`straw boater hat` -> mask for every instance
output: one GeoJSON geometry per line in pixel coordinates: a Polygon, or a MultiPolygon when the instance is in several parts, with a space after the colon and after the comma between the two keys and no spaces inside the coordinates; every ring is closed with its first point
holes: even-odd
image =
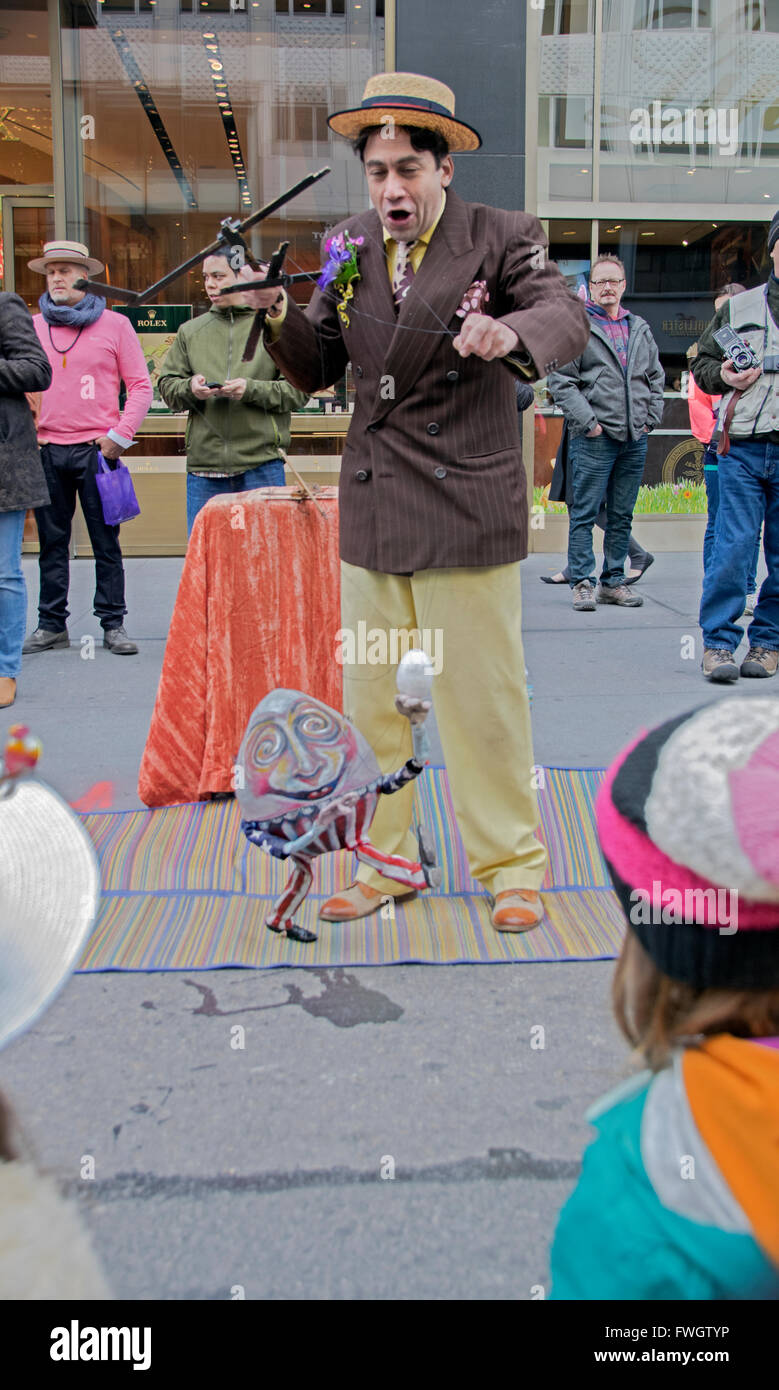
{"type": "Polygon", "coordinates": [[[393,72],[375,75],[367,82],[360,107],[334,113],[328,119],[329,126],[338,134],[354,139],[366,128],[383,126],[389,121],[436,131],[444,137],[452,153],[475,150],[481,146],[481,137],[472,127],[454,118],[455,100],[453,91],[443,83],[425,76],[411,73],[393,72]]]}
{"type": "MultiPolygon", "coordinates": [[[[47,1006],[75,968],[96,917],[99,900],[99,871],[92,843],[81,823],[57,793],[36,779],[14,784],[14,778],[0,778],[0,842],[4,848],[0,860],[0,1048],[29,1026],[47,1006]]],[[[21,737],[7,746],[6,767],[9,749],[23,749],[26,741],[21,737]]]]}
{"type": "Polygon", "coordinates": [[[103,271],[103,263],[89,256],[87,245],[73,241],[59,239],[44,244],[43,255],[28,262],[28,268],[36,272],[45,274],[49,263],[68,262],[82,267],[87,277],[103,271]]]}

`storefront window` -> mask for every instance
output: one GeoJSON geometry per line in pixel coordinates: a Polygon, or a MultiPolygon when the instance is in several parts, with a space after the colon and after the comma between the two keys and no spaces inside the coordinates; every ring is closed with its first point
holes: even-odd
{"type": "Polygon", "coordinates": [[[549,0],[529,41],[538,43],[538,201],[541,212],[557,203],[629,204],[709,207],[758,206],[774,198],[779,157],[779,109],[775,76],[779,62],[779,0],[603,0],[602,7],[549,0]],[[595,111],[595,51],[599,52],[599,110],[595,111]],[[592,160],[593,140],[599,142],[599,159],[592,160]],[[603,28],[595,35],[595,19],[601,14],[603,28]]]}
{"type": "MultiPolygon", "coordinates": [[[[138,291],[217,237],[222,218],[247,216],[308,174],[328,164],[333,172],[249,234],[253,253],[266,258],[281,240],[289,240],[288,269],[314,271],[319,267],[321,238],[329,226],[365,204],[363,180],[348,143],[329,133],[327,112],[359,102],[367,77],[384,66],[384,24],[367,1],[346,7],[337,0],[276,0],[275,7],[210,0],[208,7],[182,1],[177,13],[155,4],[148,13],[139,3],[121,11],[108,0],[90,20],[83,9],[62,36],[67,98],[84,135],[73,156],[78,166],[70,174],[82,183],[85,220],[67,232],[88,241],[93,252],[106,263],[111,282],[138,291]]],[[[203,296],[200,266],[164,289],[155,303],[197,303],[203,296]]],[[[305,285],[299,296],[307,301],[311,293],[305,285]]]]}
{"type": "MultiPolygon", "coordinates": [[[[694,345],[713,316],[715,295],[727,285],[739,284],[749,288],[765,282],[772,267],[767,252],[767,224],[707,220],[671,221],[639,221],[628,218],[599,220],[599,254],[617,255],[625,267],[624,307],[646,319],[656,340],[666,379],[663,421],[650,437],[645,480],[648,484],[702,482],[702,448],[690,432],[686,385],[694,345]]],[[[588,291],[592,224],[589,220],[550,219],[546,225],[550,254],[574,292],[588,291]]],[[[542,489],[549,483],[562,432],[563,419],[543,384],[536,392],[534,475],[535,486],[542,489]]]]}
{"type": "Polygon", "coordinates": [[[42,288],[40,278],[27,269],[27,261],[40,251],[41,240],[54,235],[51,77],[46,0],[28,0],[28,4],[0,4],[0,289],[14,288],[33,307],[42,288]]]}
{"type": "Polygon", "coordinates": [[[578,292],[587,287],[587,277],[590,265],[591,239],[591,224],[589,220],[581,221],[562,219],[550,219],[548,223],[549,257],[555,262],[573,291],[578,292]]]}
{"type": "Polygon", "coordinates": [[[27,0],[26,4],[0,6],[0,188],[8,192],[13,185],[28,186],[52,185],[52,166],[51,74],[49,60],[47,0],[27,0]]]}
{"type": "Polygon", "coordinates": [[[544,6],[541,22],[541,56],[538,107],[538,195],[541,202],[591,200],[593,196],[592,166],[594,51],[594,2],[590,0],[555,0],[544,6]]]}
{"type": "Polygon", "coordinates": [[[770,269],[767,253],[767,225],[675,221],[634,222],[626,220],[623,225],[600,224],[600,251],[618,255],[626,269],[625,307],[647,319],[658,344],[669,390],[679,391],[687,362],[687,353],[713,315],[715,293],[724,285],[735,282],[749,288],[766,280],[770,269]]]}
{"type": "Polygon", "coordinates": [[[635,0],[633,24],[633,29],[684,29],[707,28],[710,22],[710,0],[635,0]]]}
{"type": "Polygon", "coordinates": [[[721,0],[715,9],[710,0],[637,0],[633,7],[620,0],[604,0],[604,29],[602,49],[601,166],[597,197],[601,202],[678,203],[689,205],[756,204],[770,199],[779,148],[775,74],[779,57],[779,37],[772,37],[779,4],[753,4],[746,0],[721,0]]]}
{"type": "Polygon", "coordinates": [[[582,33],[592,32],[593,22],[594,0],[551,0],[543,6],[542,31],[544,35],[582,33]]]}

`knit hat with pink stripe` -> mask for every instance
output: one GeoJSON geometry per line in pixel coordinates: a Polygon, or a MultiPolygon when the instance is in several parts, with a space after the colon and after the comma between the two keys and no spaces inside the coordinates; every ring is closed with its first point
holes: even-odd
{"type": "Polygon", "coordinates": [[[664,723],[623,752],[608,771],[596,805],[601,846],[629,925],[658,968],[668,976],[696,987],[779,989],[779,699],[732,696],[664,723]]]}

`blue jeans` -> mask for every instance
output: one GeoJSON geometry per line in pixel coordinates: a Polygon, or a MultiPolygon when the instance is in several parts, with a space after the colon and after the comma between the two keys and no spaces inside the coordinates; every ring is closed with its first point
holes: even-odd
{"type": "MultiPolygon", "coordinates": [[[[704,474],[704,483],[706,488],[708,517],[703,544],[703,564],[704,573],[709,569],[714,544],[715,526],[719,503],[718,457],[715,451],[706,445],[703,456],[704,474]]],[[[760,530],[758,530],[747,576],[746,594],[754,594],[756,590],[756,574],[760,553],[760,530]]]]}
{"type": "Polygon", "coordinates": [[[748,628],[749,646],[779,650],[779,446],[731,438],[730,452],[719,459],[719,506],[710,566],[705,573],[700,618],[706,648],[716,647],[735,651],[744,635],[738,620],[742,613],[752,547],[743,538],[756,534],[764,517],[764,550],[768,574],[760,590],[754,617],[748,628]]]}
{"type": "Polygon", "coordinates": [[[187,473],[187,518],[188,538],[191,534],[195,517],[212,497],[251,490],[262,487],[275,486],[285,486],[284,462],[280,458],[272,460],[241,473],[237,473],[229,477],[208,478],[187,473]]]}
{"type": "Polygon", "coordinates": [[[26,629],[27,609],[27,599],[26,586],[21,565],[21,555],[25,509],[0,513],[0,677],[18,678],[22,663],[21,651],[26,629]]]}
{"type": "Polygon", "coordinates": [[[595,559],[592,540],[593,528],[605,493],[606,517],[603,565],[600,582],[606,587],[616,587],[624,583],[625,575],[624,567],[630,538],[633,512],[643,474],[647,448],[647,435],[642,435],[638,440],[621,442],[603,433],[593,438],[582,436],[571,439],[569,457],[572,470],[572,498],[569,510],[568,566],[571,587],[584,580],[595,581],[595,559]]]}

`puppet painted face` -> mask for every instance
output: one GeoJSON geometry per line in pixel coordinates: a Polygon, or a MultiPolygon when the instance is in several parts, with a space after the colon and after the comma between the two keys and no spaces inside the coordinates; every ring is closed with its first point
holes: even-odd
{"type": "Polygon", "coordinates": [[[375,758],[362,737],[342,715],[316,699],[296,691],[277,690],[265,697],[252,714],[238,757],[243,783],[236,791],[244,818],[262,820],[295,813],[309,807],[315,813],[321,805],[337,794],[356,789],[376,775],[375,758]]]}

